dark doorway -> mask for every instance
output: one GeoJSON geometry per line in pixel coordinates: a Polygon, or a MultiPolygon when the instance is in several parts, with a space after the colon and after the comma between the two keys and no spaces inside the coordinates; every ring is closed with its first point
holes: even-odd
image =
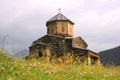
{"type": "Polygon", "coordinates": [[[42,52],[38,52],[38,56],[41,57],[42,57],[42,52]]]}
{"type": "Polygon", "coordinates": [[[91,57],[91,64],[94,65],[95,63],[95,58],[93,57],[91,57]]]}

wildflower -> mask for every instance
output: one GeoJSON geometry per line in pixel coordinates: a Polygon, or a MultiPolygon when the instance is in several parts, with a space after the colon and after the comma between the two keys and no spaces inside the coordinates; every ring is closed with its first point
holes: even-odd
{"type": "Polygon", "coordinates": [[[78,73],[81,75],[82,75],[82,73],[78,73]]]}
{"type": "Polygon", "coordinates": [[[15,68],[12,67],[9,69],[13,70],[15,68]]]}
{"type": "Polygon", "coordinates": [[[62,63],[62,59],[60,58],[57,60],[62,63]]]}
{"type": "Polygon", "coordinates": [[[40,62],[37,62],[37,64],[40,64],[40,62]]]}
{"type": "Polygon", "coordinates": [[[20,67],[21,66],[24,64],[20,63],[20,67]]]}
{"type": "Polygon", "coordinates": [[[15,75],[18,75],[20,73],[17,71],[16,70],[15,75]]]}
{"type": "Polygon", "coordinates": [[[76,61],[78,59],[76,56],[76,61]]]}
{"type": "Polygon", "coordinates": [[[37,64],[35,63],[32,65],[35,67],[37,67],[37,64]]]}
{"type": "Polygon", "coordinates": [[[93,72],[89,72],[92,74],[93,74],[93,72]]]}
{"type": "Polygon", "coordinates": [[[25,76],[29,73],[27,72],[21,74],[24,76],[25,76]]]}
{"type": "Polygon", "coordinates": [[[85,75],[87,72],[84,72],[85,75]]]}
{"type": "Polygon", "coordinates": [[[118,75],[118,72],[116,71],[115,70],[114,75],[118,75]]]}
{"type": "Polygon", "coordinates": [[[46,73],[44,74],[48,74],[47,75],[56,73],[56,71],[54,70],[49,70],[44,72],[46,73]]]}
{"type": "Polygon", "coordinates": [[[111,76],[114,74],[110,73],[110,77],[111,76]]]}
{"type": "Polygon", "coordinates": [[[51,75],[51,71],[49,70],[44,72],[46,73],[45,74],[49,75],[50,73],[51,75]]]}
{"type": "Polygon", "coordinates": [[[33,68],[29,67],[28,67],[29,70],[33,68]]]}
{"type": "Polygon", "coordinates": [[[29,67],[32,67],[32,64],[30,62],[29,67]]]}
{"type": "Polygon", "coordinates": [[[48,67],[50,65],[47,63],[44,65],[48,67]]]}
{"type": "Polygon", "coordinates": [[[8,80],[14,80],[12,78],[8,78],[8,80]]]}
{"type": "Polygon", "coordinates": [[[1,71],[4,72],[5,70],[5,68],[3,67],[1,67],[1,71]]]}
{"type": "Polygon", "coordinates": [[[107,77],[107,75],[104,75],[104,77],[107,77]]]}
{"type": "Polygon", "coordinates": [[[60,65],[56,64],[54,65],[57,67],[60,65]]]}
{"type": "Polygon", "coordinates": [[[36,66],[35,70],[39,69],[37,68],[36,66]]]}

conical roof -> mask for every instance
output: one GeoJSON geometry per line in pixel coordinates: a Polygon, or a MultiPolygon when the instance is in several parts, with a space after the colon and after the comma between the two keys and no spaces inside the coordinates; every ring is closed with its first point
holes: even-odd
{"type": "Polygon", "coordinates": [[[60,21],[58,20],[63,21],[68,21],[73,24],[75,24],[66,17],[62,14],[60,13],[59,13],[53,17],[46,22],[46,26],[49,22],[56,21],[60,21]]]}

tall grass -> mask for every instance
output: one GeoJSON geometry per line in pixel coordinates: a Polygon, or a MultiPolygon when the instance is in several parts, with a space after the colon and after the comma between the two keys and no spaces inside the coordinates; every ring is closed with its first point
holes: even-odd
{"type": "Polygon", "coordinates": [[[56,62],[57,59],[53,60],[49,64],[45,59],[45,58],[34,59],[24,60],[26,59],[21,59],[11,60],[8,58],[0,54],[0,80],[120,80],[120,67],[116,67],[112,66],[108,67],[98,66],[92,65],[88,65],[78,62],[80,63],[68,63],[62,62],[61,58],[58,59],[58,61],[56,62]]]}

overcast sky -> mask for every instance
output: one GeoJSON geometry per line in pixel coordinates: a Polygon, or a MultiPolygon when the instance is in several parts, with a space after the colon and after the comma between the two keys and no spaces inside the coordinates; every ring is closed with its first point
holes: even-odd
{"type": "Polygon", "coordinates": [[[97,52],[101,51],[118,46],[120,45],[120,0],[0,0],[0,47],[2,47],[4,37],[7,35],[7,36],[4,43],[4,48],[8,50],[11,53],[15,53],[20,51],[29,47],[33,41],[45,35],[46,35],[46,27],[45,25],[47,20],[48,20],[52,17],[58,13],[58,9],[61,8],[61,13],[75,23],[74,28],[74,32],[75,32],[74,36],[80,36],[87,42],[89,47],[88,48],[92,50],[97,52]]]}

